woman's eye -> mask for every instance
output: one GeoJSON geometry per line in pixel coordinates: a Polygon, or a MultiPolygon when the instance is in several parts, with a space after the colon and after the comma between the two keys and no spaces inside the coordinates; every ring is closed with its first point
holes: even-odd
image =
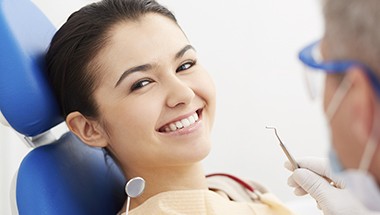
{"type": "Polygon", "coordinates": [[[190,68],[196,64],[196,61],[189,61],[191,62],[187,62],[181,65],[177,68],[176,72],[180,72],[186,70],[190,68]]]}
{"type": "Polygon", "coordinates": [[[146,79],[144,80],[142,80],[138,81],[131,86],[131,91],[137,90],[151,83],[153,81],[146,79]]]}

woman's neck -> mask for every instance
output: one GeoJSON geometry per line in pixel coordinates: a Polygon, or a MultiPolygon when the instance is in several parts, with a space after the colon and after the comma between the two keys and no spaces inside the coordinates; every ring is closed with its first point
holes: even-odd
{"type": "Polygon", "coordinates": [[[138,197],[131,200],[130,210],[140,205],[148,199],[153,196],[163,192],[179,190],[187,190],[204,189],[208,189],[207,183],[203,169],[201,163],[196,163],[188,166],[184,166],[165,168],[155,168],[148,171],[147,170],[141,171],[139,175],[135,174],[126,177],[130,178],[138,176],[141,177],[145,180],[145,189],[142,195],[138,197]]]}

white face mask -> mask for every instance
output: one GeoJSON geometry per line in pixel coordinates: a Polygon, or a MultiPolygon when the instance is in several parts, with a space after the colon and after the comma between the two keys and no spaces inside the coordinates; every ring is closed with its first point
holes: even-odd
{"type": "Polygon", "coordinates": [[[374,211],[380,211],[380,190],[373,176],[366,171],[362,171],[357,169],[347,169],[343,171],[336,174],[343,179],[347,189],[365,205],[367,209],[374,211]]]}
{"type": "MultiPolygon", "coordinates": [[[[326,123],[326,127],[329,127],[330,123],[335,115],[343,99],[352,85],[352,82],[349,82],[347,78],[345,77],[332,98],[326,110],[326,115],[325,113],[326,118],[325,123],[326,123]]],[[[344,170],[344,169],[331,143],[330,144],[330,149],[328,155],[329,159],[330,167],[334,173],[338,173],[344,170]]],[[[328,135],[330,138],[330,140],[332,140],[331,129],[328,129],[328,135]]]]}
{"type": "MultiPolygon", "coordinates": [[[[333,174],[343,179],[346,185],[346,188],[352,192],[367,208],[371,210],[380,211],[380,190],[373,176],[368,172],[369,166],[375,153],[378,139],[376,133],[378,126],[380,120],[374,120],[374,125],[371,127],[373,128],[371,134],[367,143],[362,157],[360,162],[359,169],[344,169],[335,152],[333,148],[330,148],[329,157],[330,164],[333,174]]],[[[330,122],[334,116],[343,99],[353,84],[345,77],[329,104],[326,113],[327,120],[330,122]]],[[[375,114],[376,118],[380,117],[376,114],[375,114]]]]}

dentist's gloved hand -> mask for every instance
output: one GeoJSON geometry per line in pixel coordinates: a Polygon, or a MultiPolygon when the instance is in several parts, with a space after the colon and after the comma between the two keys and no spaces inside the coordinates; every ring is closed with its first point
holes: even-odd
{"type": "Polygon", "coordinates": [[[288,179],[288,185],[295,188],[294,193],[299,196],[309,194],[318,202],[318,208],[322,210],[325,215],[336,215],[365,214],[371,214],[351,192],[344,188],[344,185],[342,180],[332,175],[328,164],[327,159],[315,158],[305,158],[296,160],[301,168],[294,170],[289,161],[285,162],[285,167],[291,171],[293,171],[292,175],[288,179]],[[339,188],[334,187],[324,178],[322,176],[328,177],[334,181],[339,188]]]}

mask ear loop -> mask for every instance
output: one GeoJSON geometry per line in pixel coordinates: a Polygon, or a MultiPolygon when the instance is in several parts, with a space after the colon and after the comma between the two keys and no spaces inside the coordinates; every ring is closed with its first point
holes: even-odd
{"type": "Polygon", "coordinates": [[[379,106],[376,101],[376,104],[375,115],[373,125],[371,131],[371,133],[365,147],[359,166],[359,170],[366,172],[368,172],[371,163],[376,151],[378,144],[378,136],[376,130],[377,132],[379,127],[380,121],[379,110],[379,106]]]}
{"type": "Polygon", "coordinates": [[[348,92],[352,85],[353,84],[350,78],[346,75],[341,83],[338,88],[338,89],[331,99],[326,111],[326,115],[329,122],[331,122],[337,110],[342,102],[342,101],[348,92]]]}

